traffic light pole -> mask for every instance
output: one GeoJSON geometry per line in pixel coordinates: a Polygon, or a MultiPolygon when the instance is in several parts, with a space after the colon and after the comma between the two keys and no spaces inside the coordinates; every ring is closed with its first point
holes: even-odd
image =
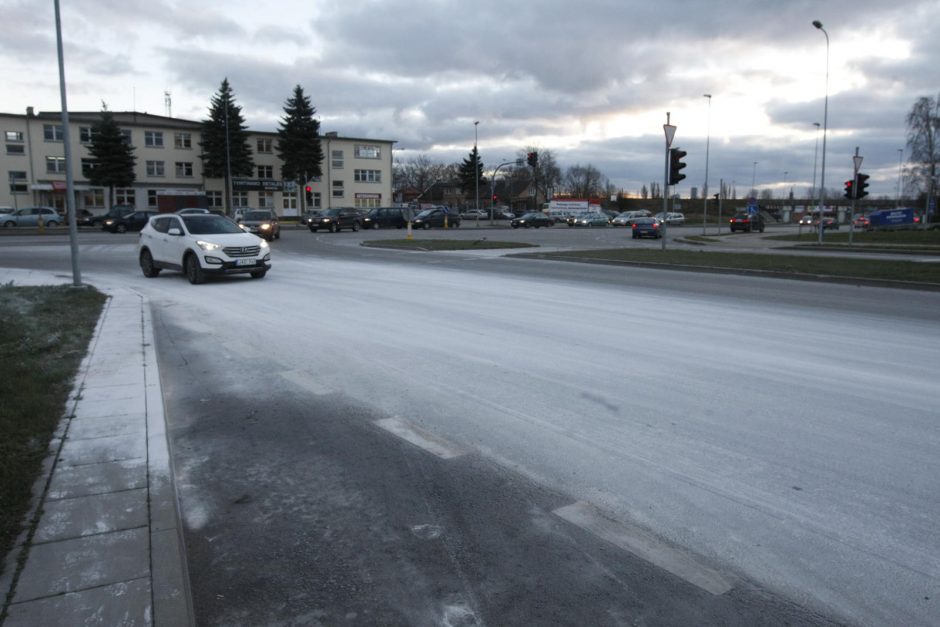
{"type": "Polygon", "coordinates": [[[667,111],[667,120],[663,127],[666,141],[665,151],[665,155],[663,195],[663,218],[661,226],[662,251],[666,251],[666,218],[668,206],[668,197],[670,166],[670,149],[677,127],[670,124],[670,113],[667,111]]]}
{"type": "Polygon", "coordinates": [[[859,170],[864,158],[859,155],[859,148],[856,146],[853,162],[854,167],[852,191],[852,200],[849,219],[849,246],[853,245],[854,225],[854,216],[858,197],[861,192],[859,180],[859,170]]]}

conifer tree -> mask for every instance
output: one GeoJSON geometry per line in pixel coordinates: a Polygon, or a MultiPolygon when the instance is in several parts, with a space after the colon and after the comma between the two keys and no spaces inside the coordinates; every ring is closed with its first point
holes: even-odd
{"type": "Polygon", "coordinates": [[[222,178],[225,182],[226,207],[231,208],[231,200],[229,196],[229,174],[233,177],[248,177],[252,175],[254,168],[252,153],[248,138],[247,127],[241,112],[241,107],[235,104],[234,95],[226,78],[224,79],[218,92],[212,98],[209,113],[209,119],[203,120],[200,146],[202,150],[203,173],[206,178],[222,178]]]}
{"type": "Polygon", "coordinates": [[[91,185],[105,187],[109,190],[108,202],[110,206],[114,187],[131,187],[136,177],[134,170],[136,159],[133,153],[134,149],[124,137],[111,112],[104,108],[101,113],[101,119],[92,127],[91,140],[89,147],[90,159],[87,168],[83,169],[83,174],[89,181],[91,185]]]}

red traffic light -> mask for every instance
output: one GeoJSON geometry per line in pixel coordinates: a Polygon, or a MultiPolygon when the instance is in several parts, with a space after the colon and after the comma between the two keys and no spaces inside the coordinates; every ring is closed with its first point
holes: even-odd
{"type": "Polygon", "coordinates": [[[305,187],[305,191],[308,192],[312,192],[312,186],[308,185],[305,187]]]}

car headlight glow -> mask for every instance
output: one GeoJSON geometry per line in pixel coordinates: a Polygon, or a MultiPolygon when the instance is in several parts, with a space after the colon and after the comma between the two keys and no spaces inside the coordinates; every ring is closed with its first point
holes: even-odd
{"type": "Polygon", "coordinates": [[[261,249],[265,249],[269,248],[269,245],[267,241],[263,239],[262,239],[260,243],[260,247],[261,249]]]}
{"type": "Polygon", "coordinates": [[[204,251],[213,251],[221,249],[222,247],[221,245],[206,241],[199,240],[195,243],[204,251]]]}
{"type": "Polygon", "coordinates": [[[271,225],[269,224],[264,224],[260,225],[260,227],[261,230],[269,230],[271,229],[271,225]]]}

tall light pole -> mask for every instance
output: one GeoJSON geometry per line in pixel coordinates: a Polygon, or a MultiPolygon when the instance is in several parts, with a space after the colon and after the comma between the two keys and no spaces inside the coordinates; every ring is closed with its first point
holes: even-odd
{"type": "Polygon", "coordinates": [[[479,121],[475,121],[474,124],[475,139],[474,143],[475,177],[475,208],[478,213],[480,208],[479,201],[479,177],[480,179],[479,166],[480,160],[479,158],[477,145],[478,137],[478,130],[479,121]]]}
{"type": "Polygon", "coordinates": [[[815,197],[817,190],[816,186],[817,166],[819,142],[819,132],[821,124],[817,122],[812,123],[816,128],[816,136],[814,158],[813,183],[810,196],[811,199],[815,197]]]}
{"type": "Polygon", "coordinates": [[[77,241],[77,228],[74,192],[74,179],[72,165],[69,126],[69,116],[67,102],[62,33],[61,32],[61,19],[59,1],[55,0],[54,6],[60,90],[61,106],[61,116],[63,132],[63,142],[66,171],[66,209],[69,228],[71,262],[73,277],[73,286],[78,287],[82,285],[81,272],[79,262],[79,249],[77,241]]]}
{"type": "Polygon", "coordinates": [[[822,157],[819,201],[818,212],[819,216],[818,233],[818,242],[821,246],[823,242],[823,210],[825,198],[825,178],[826,156],[827,127],[828,119],[828,93],[829,71],[829,50],[830,46],[828,34],[820,21],[816,20],[812,22],[814,27],[823,32],[826,39],[826,71],[825,90],[822,157]]]}
{"type": "Polygon", "coordinates": [[[707,211],[708,199],[708,187],[709,165],[710,131],[710,109],[712,94],[705,94],[702,96],[708,99],[707,135],[706,142],[706,153],[705,176],[703,195],[703,228],[702,235],[706,234],[707,211]]]}
{"type": "Polygon", "coordinates": [[[898,176],[897,191],[896,204],[896,208],[900,208],[901,185],[902,183],[902,165],[903,149],[898,149],[899,157],[898,176]]]}

